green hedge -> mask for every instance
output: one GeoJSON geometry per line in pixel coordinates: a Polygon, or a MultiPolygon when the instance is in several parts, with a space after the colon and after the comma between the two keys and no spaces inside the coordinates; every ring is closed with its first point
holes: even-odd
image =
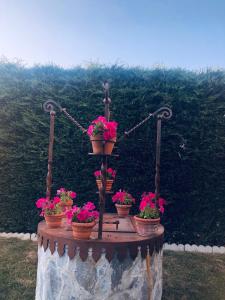
{"type": "MultiPolygon", "coordinates": [[[[197,73],[180,69],[154,69],[124,68],[116,65],[111,67],[91,66],[87,69],[77,68],[67,70],[52,66],[26,68],[20,65],[1,62],[0,67],[0,167],[1,171],[0,182],[0,231],[35,231],[39,217],[34,204],[36,199],[45,194],[45,180],[47,168],[47,154],[49,123],[49,115],[43,112],[42,105],[49,98],[59,102],[64,107],[85,127],[98,115],[103,114],[102,93],[102,83],[106,78],[111,82],[112,118],[119,122],[119,133],[122,133],[144,118],[147,114],[166,104],[173,108],[173,116],[171,120],[163,124],[162,139],[161,195],[169,201],[163,220],[166,228],[166,240],[170,242],[213,244],[224,244],[225,228],[225,117],[225,71],[209,71],[197,73]],[[185,149],[180,148],[180,134],[186,141],[185,149]]],[[[96,188],[93,173],[99,166],[99,159],[86,155],[90,150],[90,144],[87,138],[62,115],[58,112],[56,118],[53,175],[54,182],[53,191],[62,186],[75,190],[78,194],[78,202],[93,200],[97,203],[96,188]]],[[[150,121],[118,145],[119,159],[112,158],[109,166],[117,168],[118,174],[114,189],[125,188],[137,198],[137,205],[143,191],[154,191],[155,137],[156,133],[155,122],[150,121]]],[[[113,212],[114,208],[109,197],[107,201],[107,210],[113,212]]],[[[134,214],[137,208],[133,208],[134,214]]]]}

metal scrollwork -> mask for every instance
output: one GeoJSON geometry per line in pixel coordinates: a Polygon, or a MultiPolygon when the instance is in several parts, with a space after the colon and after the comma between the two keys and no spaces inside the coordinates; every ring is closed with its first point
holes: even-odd
{"type": "Polygon", "coordinates": [[[172,116],[172,110],[168,107],[164,106],[166,107],[162,107],[157,110],[153,113],[153,115],[158,117],[158,118],[167,120],[171,118],[172,116]]]}
{"type": "Polygon", "coordinates": [[[53,100],[48,100],[43,104],[43,108],[45,112],[50,112],[55,111],[56,106],[60,111],[61,113],[63,109],[62,109],[61,105],[56,102],[53,100]]]}

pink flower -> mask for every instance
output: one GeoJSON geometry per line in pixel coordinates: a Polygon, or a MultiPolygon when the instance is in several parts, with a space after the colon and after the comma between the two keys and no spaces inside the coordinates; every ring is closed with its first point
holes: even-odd
{"type": "Polygon", "coordinates": [[[99,116],[95,121],[94,119],[93,123],[97,123],[100,122],[104,124],[108,123],[107,122],[106,118],[104,116],[99,116]]]}
{"type": "Polygon", "coordinates": [[[36,203],[36,207],[39,208],[43,208],[43,207],[46,203],[47,199],[45,198],[41,198],[37,200],[36,203]]]}
{"type": "Polygon", "coordinates": [[[162,206],[166,204],[166,202],[163,198],[159,198],[158,201],[159,206],[162,206]]]}
{"type": "Polygon", "coordinates": [[[72,209],[72,212],[73,214],[79,211],[80,208],[75,205],[74,205],[72,209]]]}
{"type": "Polygon", "coordinates": [[[56,206],[52,203],[51,202],[48,206],[48,209],[53,210],[55,207],[56,206]]]}
{"type": "Polygon", "coordinates": [[[107,172],[112,174],[114,172],[112,168],[108,168],[107,171],[107,172]]]}
{"type": "Polygon", "coordinates": [[[160,211],[163,215],[165,209],[164,208],[163,206],[160,206],[160,211]]]}
{"type": "Polygon", "coordinates": [[[89,136],[92,136],[94,129],[94,125],[90,125],[88,128],[87,133],[89,136]]]}
{"type": "Polygon", "coordinates": [[[101,172],[102,171],[98,170],[94,172],[95,177],[100,177],[101,176],[101,172]]]}
{"type": "Polygon", "coordinates": [[[106,129],[103,134],[103,136],[105,140],[109,140],[115,138],[116,136],[116,134],[118,123],[113,121],[112,122],[108,122],[106,125],[106,129]]]}
{"type": "Polygon", "coordinates": [[[84,206],[84,210],[85,209],[89,211],[91,211],[95,209],[95,205],[91,202],[87,202],[84,206]]]}
{"type": "Polygon", "coordinates": [[[53,202],[55,204],[59,203],[61,201],[59,197],[54,197],[53,202]]]}
{"type": "Polygon", "coordinates": [[[143,199],[141,202],[139,207],[140,211],[143,211],[146,207],[147,206],[147,202],[143,199]]]}
{"type": "Polygon", "coordinates": [[[93,211],[91,213],[90,211],[91,218],[92,216],[95,220],[96,219],[99,217],[99,212],[97,211],[93,211]]]}
{"type": "Polygon", "coordinates": [[[155,208],[156,207],[155,203],[151,202],[149,204],[150,208],[155,208]]]}
{"type": "Polygon", "coordinates": [[[69,211],[68,209],[65,213],[65,214],[68,219],[72,219],[73,215],[73,212],[71,208],[69,211]]]}
{"type": "Polygon", "coordinates": [[[77,214],[77,218],[80,222],[84,222],[87,221],[90,216],[90,212],[88,210],[84,209],[82,210],[77,214]]]}
{"type": "Polygon", "coordinates": [[[59,188],[61,189],[57,190],[57,195],[61,195],[60,194],[65,192],[65,188],[59,188]]]}
{"type": "Polygon", "coordinates": [[[72,199],[76,198],[77,194],[75,192],[71,191],[70,190],[69,195],[72,199]]]}

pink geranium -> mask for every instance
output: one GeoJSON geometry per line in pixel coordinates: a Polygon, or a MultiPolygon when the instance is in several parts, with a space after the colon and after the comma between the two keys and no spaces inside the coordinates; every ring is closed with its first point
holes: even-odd
{"type": "Polygon", "coordinates": [[[84,206],[85,209],[89,211],[93,211],[95,209],[95,205],[91,202],[87,202],[84,206]]]}
{"type": "Polygon", "coordinates": [[[165,209],[164,208],[165,203],[166,205],[166,201],[162,198],[158,198],[156,201],[156,197],[155,193],[150,192],[148,193],[144,193],[142,196],[139,208],[140,209],[140,213],[139,216],[143,218],[151,218],[156,219],[154,218],[159,218],[161,212],[163,214],[165,209]]]}
{"type": "Polygon", "coordinates": [[[107,121],[105,117],[101,116],[98,117],[98,118],[94,120],[88,128],[87,133],[90,136],[94,136],[99,135],[99,134],[103,136],[104,140],[110,140],[115,138],[117,134],[117,131],[118,123],[114,121],[107,121]]]}
{"type": "Polygon", "coordinates": [[[40,216],[49,215],[54,215],[62,213],[62,209],[60,203],[61,202],[59,197],[54,197],[53,199],[43,198],[38,199],[36,202],[36,207],[40,209],[41,209],[41,211],[40,216]]]}
{"type": "Polygon", "coordinates": [[[81,223],[89,223],[95,220],[99,217],[99,215],[98,211],[95,210],[95,205],[91,202],[87,202],[83,207],[79,207],[75,206],[70,210],[69,210],[66,212],[67,220],[68,223],[74,222],[81,223]]]}
{"type": "Polygon", "coordinates": [[[118,123],[113,121],[112,122],[108,122],[106,125],[106,128],[103,134],[104,140],[110,140],[115,138],[116,136],[118,123]]]}
{"type": "Polygon", "coordinates": [[[41,208],[44,207],[45,204],[47,200],[46,198],[41,198],[36,201],[36,206],[37,208],[41,208]]]}
{"type": "Polygon", "coordinates": [[[121,190],[117,192],[116,193],[112,198],[112,201],[115,203],[125,205],[131,205],[129,204],[135,203],[135,199],[133,198],[131,194],[130,194],[125,191],[121,191],[121,190]]]}
{"type": "Polygon", "coordinates": [[[59,188],[61,189],[57,190],[57,195],[59,196],[62,203],[68,203],[66,202],[71,201],[76,198],[77,195],[76,192],[67,190],[64,188],[59,188]]]}
{"type": "MultiPolygon", "coordinates": [[[[106,179],[115,179],[116,175],[116,171],[111,168],[108,168],[106,171],[106,179]]],[[[94,175],[98,180],[101,179],[101,172],[100,170],[96,170],[94,173],[94,175]]]]}

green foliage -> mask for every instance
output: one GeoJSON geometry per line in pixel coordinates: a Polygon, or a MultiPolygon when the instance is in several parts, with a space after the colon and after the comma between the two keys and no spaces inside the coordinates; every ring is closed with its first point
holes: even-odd
{"type": "Polygon", "coordinates": [[[140,212],[138,216],[141,218],[148,219],[156,219],[160,217],[160,214],[158,209],[156,208],[152,208],[148,206],[144,208],[144,210],[140,212]]]}
{"type": "MultiPolygon", "coordinates": [[[[1,62],[0,67],[0,206],[1,213],[0,231],[35,231],[39,218],[34,201],[45,194],[45,179],[47,171],[47,158],[49,123],[49,115],[43,112],[42,105],[48,98],[58,102],[64,107],[86,128],[99,115],[104,113],[102,101],[102,81],[109,79],[111,86],[110,96],[112,100],[111,111],[111,119],[119,122],[118,132],[119,136],[162,105],[169,105],[173,111],[173,118],[167,122],[163,122],[162,135],[161,172],[161,195],[169,202],[162,220],[166,228],[166,239],[171,242],[218,244],[224,244],[225,220],[225,207],[224,203],[225,153],[224,115],[225,111],[225,71],[209,71],[198,73],[177,69],[161,69],[145,70],[137,68],[126,69],[120,66],[104,67],[77,68],[66,70],[53,66],[34,67],[29,69],[19,65],[1,62]],[[186,141],[185,149],[180,147],[180,134],[186,141]]],[[[79,203],[94,201],[97,205],[96,185],[93,173],[100,166],[100,160],[96,157],[89,157],[90,143],[87,136],[82,134],[72,123],[57,111],[56,120],[53,171],[53,192],[62,186],[77,192],[78,196],[75,201],[79,203]]],[[[154,190],[155,147],[156,127],[152,119],[129,137],[117,144],[120,159],[112,158],[109,166],[117,169],[117,176],[114,186],[114,190],[124,189],[130,192],[136,199],[140,199],[142,193],[154,190]]],[[[106,202],[107,211],[116,211],[109,197],[106,202]]],[[[132,213],[137,213],[138,202],[132,208],[132,213]]]]}

